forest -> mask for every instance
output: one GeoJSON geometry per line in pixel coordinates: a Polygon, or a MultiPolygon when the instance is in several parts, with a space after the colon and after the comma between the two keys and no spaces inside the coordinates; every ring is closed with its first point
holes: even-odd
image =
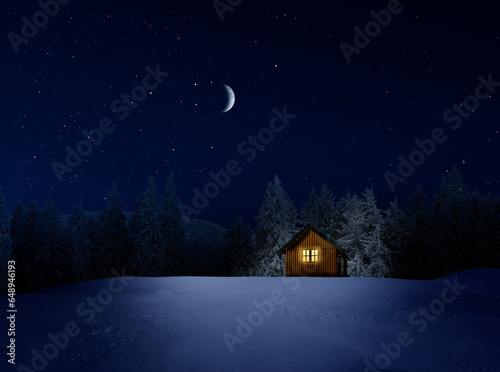
{"type": "MultiPolygon", "coordinates": [[[[275,253],[304,225],[310,224],[336,242],[349,255],[348,276],[385,277],[412,279],[433,279],[458,271],[476,268],[500,268],[500,198],[469,190],[458,171],[454,169],[443,176],[438,192],[430,199],[419,186],[402,205],[396,198],[385,210],[380,209],[373,189],[367,188],[361,194],[349,193],[337,199],[325,183],[318,192],[313,188],[307,201],[298,210],[276,176],[268,185],[256,221],[256,231],[240,217],[227,229],[208,221],[183,217],[179,209],[180,202],[172,172],[168,177],[163,192],[159,194],[154,178],[149,176],[144,191],[139,195],[131,213],[121,201],[117,185],[114,181],[108,194],[106,207],[98,212],[87,212],[81,203],[74,206],[71,214],[61,215],[50,197],[41,209],[34,201],[25,205],[18,201],[10,212],[4,195],[0,188],[0,265],[6,269],[8,260],[16,260],[16,289],[21,292],[109,277],[116,271],[135,276],[284,276],[285,258],[275,253]]],[[[1,270],[2,292],[6,293],[7,279],[5,270],[1,270]]]]}

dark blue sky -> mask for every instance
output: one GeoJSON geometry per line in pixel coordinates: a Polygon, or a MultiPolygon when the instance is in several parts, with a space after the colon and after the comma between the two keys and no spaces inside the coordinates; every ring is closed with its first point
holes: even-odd
{"type": "MultiPolygon", "coordinates": [[[[19,199],[24,203],[35,199],[42,205],[50,194],[62,212],[68,212],[73,204],[81,200],[87,209],[102,209],[111,182],[115,180],[130,211],[138,194],[145,187],[147,175],[153,174],[161,190],[170,171],[174,172],[182,202],[192,206],[193,188],[203,189],[210,180],[209,171],[218,172],[234,159],[242,168],[198,216],[228,226],[240,215],[253,224],[268,183],[276,173],[299,209],[314,184],[318,189],[325,181],[337,197],[373,186],[383,208],[394,196],[403,202],[418,183],[432,196],[445,172],[457,166],[470,188],[500,195],[498,168],[500,89],[491,84],[478,90],[484,100],[474,99],[479,76],[500,82],[500,26],[492,2],[425,4],[413,1],[389,2],[397,10],[382,32],[348,62],[339,45],[343,42],[354,45],[355,27],[362,29],[375,18],[369,12],[387,9],[388,2],[350,2],[346,1],[278,2],[244,1],[225,14],[222,22],[211,1],[179,2],[106,2],[70,0],[31,38],[17,45],[18,54],[9,39],[9,32],[22,36],[23,16],[29,20],[42,9],[36,1],[9,1],[3,6],[1,27],[4,38],[0,45],[2,66],[0,160],[0,182],[11,206],[19,199]],[[106,117],[114,128],[71,173],[64,174],[60,183],[53,169],[53,162],[65,163],[67,145],[75,149],[84,138],[82,130],[93,131],[106,117]],[[412,160],[424,162],[392,192],[383,174],[388,171],[398,174],[399,154],[406,158],[419,147],[413,141],[430,138],[437,127],[444,131],[433,153],[421,159],[416,153],[412,160]],[[281,112],[284,106],[296,116],[251,162],[237,147],[269,126],[275,107],[281,112]],[[122,121],[110,108],[117,98],[116,108],[124,107],[120,99],[142,84],[148,68],[157,69],[170,73],[122,121]],[[442,119],[444,113],[466,99],[466,105],[475,111],[458,126],[456,121],[442,119]],[[235,91],[236,103],[228,113],[220,113],[227,101],[223,83],[235,91]]],[[[35,21],[44,23],[43,14],[38,13],[35,21]]],[[[367,32],[377,32],[373,22],[367,32]]]]}

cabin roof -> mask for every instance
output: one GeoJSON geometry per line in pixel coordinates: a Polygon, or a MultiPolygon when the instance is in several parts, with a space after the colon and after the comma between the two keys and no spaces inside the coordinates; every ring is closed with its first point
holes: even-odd
{"type": "Polygon", "coordinates": [[[344,250],[333,240],[329,238],[325,235],[309,224],[303,228],[285,244],[282,248],[278,250],[277,254],[282,254],[290,248],[306,235],[308,232],[312,232],[319,236],[326,241],[335,247],[339,251],[339,255],[344,255],[349,261],[350,259],[344,250]]]}

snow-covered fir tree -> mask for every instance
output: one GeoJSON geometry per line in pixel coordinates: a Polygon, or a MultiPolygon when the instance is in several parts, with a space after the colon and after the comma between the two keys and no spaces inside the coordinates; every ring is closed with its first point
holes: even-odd
{"type": "Polygon", "coordinates": [[[73,279],[78,282],[91,280],[93,276],[91,273],[91,256],[93,248],[93,244],[91,240],[89,226],[87,218],[85,216],[82,204],[75,204],[71,215],[69,225],[71,242],[70,251],[73,279]]]}
{"type": "Polygon", "coordinates": [[[390,204],[389,208],[384,211],[385,217],[382,227],[381,234],[382,240],[390,251],[391,263],[391,270],[393,275],[399,275],[401,266],[404,266],[405,260],[403,253],[404,245],[408,239],[407,234],[408,218],[404,211],[399,207],[397,199],[396,197],[390,204]]]}
{"type": "Polygon", "coordinates": [[[112,270],[119,270],[127,264],[127,256],[128,230],[126,224],[126,217],[124,213],[125,206],[120,200],[120,196],[116,182],[113,181],[111,189],[108,193],[107,198],[107,204],[104,210],[99,213],[97,224],[99,229],[98,236],[99,241],[96,245],[98,248],[97,273],[98,277],[108,277],[112,270]]]}
{"type": "Polygon", "coordinates": [[[332,221],[330,229],[332,238],[336,240],[340,238],[339,232],[341,231],[345,222],[344,214],[347,210],[349,199],[351,198],[351,194],[349,192],[344,196],[342,196],[336,204],[333,213],[332,221]]]}
{"type": "Polygon", "coordinates": [[[370,232],[365,248],[364,256],[366,257],[369,263],[362,273],[363,276],[372,277],[391,277],[391,252],[383,242],[381,238],[381,227],[380,224],[374,227],[370,232]]]}
{"type": "MultiPolygon", "coordinates": [[[[139,225],[139,220],[141,217],[140,213],[143,207],[142,194],[136,199],[134,206],[134,210],[131,215],[130,219],[128,221],[128,227],[131,244],[133,246],[136,240],[139,230],[138,231],[139,225]]],[[[134,260],[130,256],[128,264],[131,268],[134,260]]],[[[133,247],[132,250],[133,252],[133,247]]]]}
{"type": "Polygon", "coordinates": [[[376,227],[381,225],[383,221],[381,210],[378,208],[375,194],[373,188],[366,188],[362,195],[363,197],[362,208],[365,212],[368,231],[373,231],[376,227]]]}
{"type": "Polygon", "coordinates": [[[160,215],[160,210],[155,182],[152,176],[148,176],[148,184],[145,190],[141,196],[140,208],[137,212],[137,225],[133,227],[136,229],[137,233],[134,244],[135,251],[133,255],[134,263],[133,269],[140,275],[147,276],[157,276],[162,275],[165,267],[165,243],[161,232],[160,215]]]}
{"type": "Polygon", "coordinates": [[[335,197],[334,197],[326,184],[323,184],[322,188],[321,188],[317,202],[318,214],[318,220],[319,220],[317,229],[321,232],[330,238],[334,238],[333,227],[335,216],[335,197]]]}
{"type": "Polygon", "coordinates": [[[186,250],[186,227],[181,213],[179,208],[180,200],[176,191],[176,186],[173,173],[171,171],[167,178],[165,189],[161,199],[160,212],[160,221],[162,237],[165,245],[166,263],[166,275],[181,275],[188,271],[188,256],[186,250]]]}
{"type": "Polygon", "coordinates": [[[13,245],[11,234],[11,216],[7,206],[5,196],[1,187],[0,190],[0,263],[1,267],[0,272],[0,288],[2,291],[2,293],[6,293],[7,285],[7,271],[8,261],[12,259],[13,245]]]}
{"type": "Polygon", "coordinates": [[[345,210],[342,217],[341,227],[338,232],[339,237],[337,241],[351,259],[348,263],[348,275],[357,277],[362,276],[365,272],[369,262],[366,256],[366,248],[370,241],[370,237],[368,231],[369,221],[368,223],[367,213],[364,202],[355,194],[346,198],[345,210]]]}
{"type": "Polygon", "coordinates": [[[317,201],[318,196],[316,192],[314,187],[311,188],[309,200],[304,203],[300,211],[300,221],[304,225],[308,224],[318,229],[319,221],[317,201]]]}
{"type": "Polygon", "coordinates": [[[364,255],[366,257],[367,265],[366,269],[363,275],[368,276],[386,277],[390,275],[391,271],[391,253],[383,241],[381,235],[382,226],[384,221],[383,219],[381,210],[378,208],[375,194],[373,188],[367,188],[363,193],[363,209],[366,216],[368,239],[364,255]]]}
{"type": "Polygon", "coordinates": [[[310,194],[310,199],[304,204],[301,210],[301,219],[304,224],[309,224],[318,230],[333,239],[333,226],[335,215],[335,199],[325,183],[321,188],[319,196],[317,195],[313,187],[310,194]]]}
{"type": "MultiPolygon", "coordinates": [[[[137,265],[135,275],[283,275],[285,258],[275,254],[294,234],[296,211],[277,178],[269,184],[258,218],[258,230],[256,234],[239,218],[229,230],[208,221],[182,218],[178,208],[179,202],[171,174],[162,197],[158,198],[152,177],[148,181],[148,186],[137,202],[132,217],[128,222],[115,183],[108,195],[108,205],[96,218],[86,217],[81,206],[76,206],[65,228],[54,205],[50,199],[41,213],[34,201],[24,207],[19,201],[9,216],[4,197],[0,196],[0,264],[5,265],[7,255],[17,260],[17,288],[22,291],[69,283],[67,278],[83,280],[110,276],[111,269],[121,270],[127,258],[130,264],[137,265]],[[173,264],[181,268],[178,272],[167,267],[168,259],[175,251],[177,256],[190,263],[173,264]],[[221,266],[223,259],[228,259],[225,271],[221,266]],[[187,246],[192,255],[187,257],[187,246]],[[67,270],[75,272],[69,276],[67,270]]],[[[465,268],[500,267],[500,198],[468,191],[458,171],[454,170],[444,177],[438,193],[429,207],[421,188],[417,187],[402,211],[394,200],[382,216],[372,189],[365,190],[362,198],[349,194],[336,203],[327,187],[323,186],[319,194],[311,190],[311,197],[301,210],[301,220],[314,226],[337,241],[352,259],[347,265],[350,276],[387,276],[391,274],[401,278],[424,279],[436,278],[465,268]]]]}
{"type": "Polygon", "coordinates": [[[257,219],[256,246],[257,250],[256,257],[257,265],[251,270],[250,275],[255,276],[283,276],[285,272],[285,258],[276,254],[279,249],[293,236],[297,213],[292,201],[282,187],[278,176],[275,176],[274,180],[268,185],[263,204],[260,209],[257,219]]]}
{"type": "Polygon", "coordinates": [[[35,265],[35,269],[37,273],[36,286],[40,288],[45,287],[51,287],[65,283],[67,272],[67,253],[65,249],[67,242],[64,233],[59,214],[51,198],[49,198],[41,213],[39,220],[35,228],[35,236],[34,240],[36,249],[36,253],[34,259],[35,265]]]}

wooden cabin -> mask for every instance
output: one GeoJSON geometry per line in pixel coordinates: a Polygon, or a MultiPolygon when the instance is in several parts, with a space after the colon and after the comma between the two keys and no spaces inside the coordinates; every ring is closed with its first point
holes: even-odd
{"type": "Polygon", "coordinates": [[[338,277],[347,276],[347,261],[349,258],[345,252],[333,241],[310,225],[307,225],[301,230],[276,253],[281,254],[286,253],[286,276],[306,276],[329,277],[338,277]]]}

